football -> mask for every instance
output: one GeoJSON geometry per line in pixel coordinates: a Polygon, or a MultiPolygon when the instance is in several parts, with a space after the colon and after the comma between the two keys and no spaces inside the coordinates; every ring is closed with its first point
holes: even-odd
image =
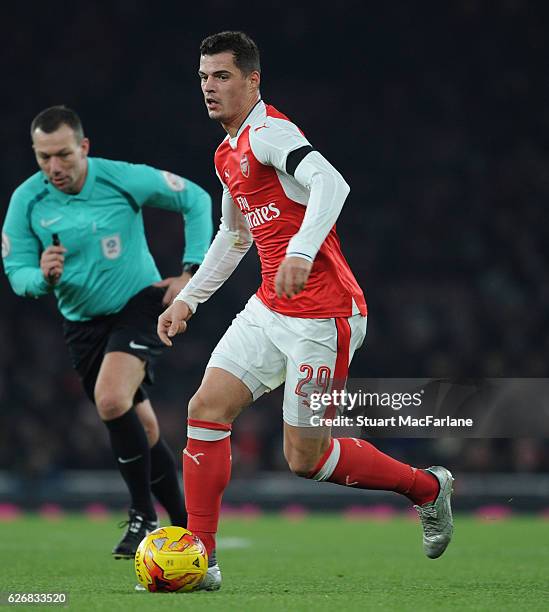
{"type": "Polygon", "coordinates": [[[208,570],[208,560],[205,548],[201,540],[189,531],[181,527],[173,526],[159,528],[149,533],[141,542],[136,552],[135,559],[135,568],[137,577],[141,585],[151,592],[188,592],[197,588],[208,570]]]}

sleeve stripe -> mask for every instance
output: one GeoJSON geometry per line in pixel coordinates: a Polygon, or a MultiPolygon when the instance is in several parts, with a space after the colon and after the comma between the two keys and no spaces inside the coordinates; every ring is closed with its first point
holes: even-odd
{"type": "Polygon", "coordinates": [[[285,255],[288,257],[295,256],[299,256],[305,258],[310,261],[312,262],[313,260],[313,258],[308,254],[302,252],[294,251],[293,252],[289,252],[285,255]]]}
{"type": "Polygon", "coordinates": [[[293,176],[297,168],[300,163],[309,153],[313,151],[313,147],[310,145],[305,145],[294,150],[289,153],[286,159],[286,173],[293,176]]]}
{"type": "Polygon", "coordinates": [[[96,180],[99,183],[108,186],[122,195],[128,202],[136,214],[140,211],[139,205],[133,196],[128,192],[116,184],[108,180],[101,177],[97,177],[96,180]]]}
{"type": "Polygon", "coordinates": [[[48,195],[48,190],[46,188],[42,191],[29,202],[27,209],[27,218],[29,227],[31,231],[39,242],[40,244],[40,239],[34,230],[32,226],[31,217],[34,206],[48,195]]]}

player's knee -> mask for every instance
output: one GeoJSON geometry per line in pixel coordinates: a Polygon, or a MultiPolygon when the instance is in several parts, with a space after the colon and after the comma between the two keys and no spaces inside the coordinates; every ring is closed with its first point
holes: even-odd
{"type": "Polygon", "coordinates": [[[126,397],[118,391],[114,389],[95,389],[95,402],[99,415],[102,420],[111,420],[120,417],[130,408],[132,403],[130,399],[126,397]]]}
{"type": "Polygon", "coordinates": [[[207,411],[207,401],[202,392],[199,389],[192,397],[189,402],[188,407],[188,414],[189,418],[205,420],[204,417],[207,411]]]}
{"type": "Polygon", "coordinates": [[[191,399],[188,406],[188,416],[192,419],[223,423],[227,423],[231,422],[229,411],[224,408],[221,399],[216,400],[210,397],[206,391],[199,389],[191,399]]]}

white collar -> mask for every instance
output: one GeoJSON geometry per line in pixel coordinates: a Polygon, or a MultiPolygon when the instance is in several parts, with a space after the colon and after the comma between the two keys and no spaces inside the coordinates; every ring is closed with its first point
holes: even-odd
{"type": "Polygon", "coordinates": [[[266,115],[266,105],[260,97],[246,117],[234,137],[227,136],[231,148],[236,149],[239,136],[245,130],[248,125],[252,125],[257,122],[264,119],[266,115]]]}

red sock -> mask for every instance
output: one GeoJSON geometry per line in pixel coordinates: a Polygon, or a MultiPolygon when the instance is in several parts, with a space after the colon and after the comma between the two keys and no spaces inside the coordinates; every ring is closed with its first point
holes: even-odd
{"type": "Polygon", "coordinates": [[[185,501],[188,514],[188,529],[199,537],[203,542],[210,557],[215,547],[215,535],[217,531],[222,495],[230,479],[231,465],[231,450],[230,439],[231,425],[222,424],[194,419],[188,419],[188,439],[187,446],[183,452],[183,466],[185,501]]]}
{"type": "Polygon", "coordinates": [[[439,486],[437,478],[429,473],[400,462],[383,453],[364,440],[353,438],[332,439],[330,446],[313,471],[310,477],[316,480],[324,480],[343,485],[366,489],[376,489],[393,491],[406,495],[414,504],[421,505],[434,500],[438,494],[439,486]]]}

